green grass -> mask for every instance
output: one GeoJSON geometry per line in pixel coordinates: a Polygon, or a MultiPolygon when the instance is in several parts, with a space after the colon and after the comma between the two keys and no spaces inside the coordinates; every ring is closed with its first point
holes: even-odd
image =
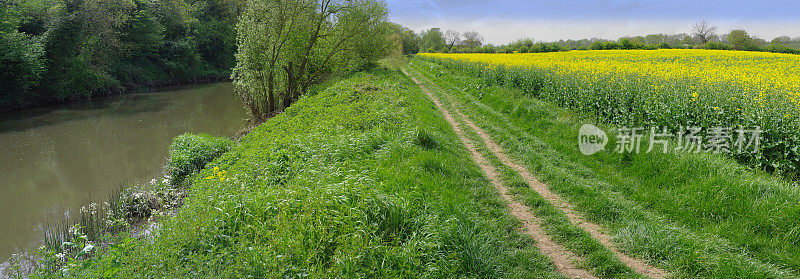
{"type": "Polygon", "coordinates": [[[506,205],[471,160],[442,116],[414,83],[397,71],[373,71],[330,82],[299,101],[285,112],[261,125],[199,173],[188,178],[191,183],[184,206],[175,217],[164,219],[157,233],[148,239],[115,238],[113,244],[94,257],[79,261],[61,271],[45,272],[41,277],[83,277],[156,278],[209,277],[228,278],[265,277],[276,278],[386,277],[561,278],[547,258],[536,250],[533,240],[517,231],[520,224],[508,212],[506,205]]]}
{"type": "Polygon", "coordinates": [[[215,138],[208,135],[196,135],[187,133],[177,137],[170,146],[169,151],[169,159],[166,167],[166,171],[169,175],[170,184],[177,186],[189,175],[203,169],[206,164],[228,151],[233,144],[232,141],[226,138],[215,138]]]}
{"type": "MultiPolygon", "coordinates": [[[[486,146],[482,139],[472,129],[466,129],[471,140],[476,143],[476,147],[492,164],[499,172],[503,184],[524,204],[530,207],[533,213],[541,219],[544,229],[555,240],[582,258],[580,266],[586,268],[596,275],[603,278],[642,278],[626,266],[609,250],[604,247],[597,241],[592,238],[590,234],[570,222],[564,212],[552,205],[531,188],[523,178],[513,170],[501,162],[486,146]]],[[[451,111],[454,106],[444,94],[451,94],[442,92],[442,88],[431,82],[429,78],[424,76],[418,71],[408,69],[410,73],[426,86],[428,90],[437,96],[441,103],[451,111]]],[[[453,117],[460,119],[454,112],[453,117]]]]}
{"type": "MultiPolygon", "coordinates": [[[[705,154],[663,154],[655,153],[626,156],[606,151],[590,156],[581,155],[577,147],[577,131],[582,124],[589,123],[582,115],[532,97],[518,89],[500,86],[482,87],[483,80],[463,72],[454,71],[416,58],[411,63],[411,67],[455,96],[462,105],[461,110],[500,143],[512,157],[523,163],[554,190],[573,204],[589,219],[606,227],[625,251],[669,270],[679,277],[770,278],[796,277],[800,269],[800,218],[800,190],[782,180],[740,165],[727,157],[705,154]]],[[[536,204],[535,197],[529,197],[529,205],[536,204]]]]}

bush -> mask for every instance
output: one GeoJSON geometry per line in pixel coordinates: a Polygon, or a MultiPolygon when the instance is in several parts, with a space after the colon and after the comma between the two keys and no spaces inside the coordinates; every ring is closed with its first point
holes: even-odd
{"type": "Polygon", "coordinates": [[[704,47],[704,49],[711,50],[730,50],[730,47],[727,45],[723,43],[719,42],[708,42],[704,47]]]}
{"type": "Polygon", "coordinates": [[[166,41],[160,52],[165,59],[163,62],[164,68],[171,80],[185,81],[189,81],[194,77],[200,75],[200,66],[202,62],[202,59],[197,48],[196,42],[192,39],[183,39],[176,41],[166,41]]]}
{"type": "Polygon", "coordinates": [[[186,177],[202,169],[205,165],[229,150],[232,146],[233,142],[226,138],[219,137],[215,138],[205,134],[197,135],[187,133],[176,138],[171,145],[169,149],[169,161],[167,167],[167,173],[170,177],[170,184],[174,186],[181,184],[186,177]]]}
{"type": "Polygon", "coordinates": [[[32,96],[31,91],[38,84],[44,69],[42,56],[43,52],[41,45],[20,33],[0,33],[0,38],[3,42],[0,46],[0,91],[0,109],[21,106],[27,103],[36,101],[36,96],[32,96]]]}

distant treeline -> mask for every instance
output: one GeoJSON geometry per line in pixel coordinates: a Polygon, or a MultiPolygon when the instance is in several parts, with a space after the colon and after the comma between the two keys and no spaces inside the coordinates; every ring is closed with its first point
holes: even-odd
{"type": "Polygon", "coordinates": [[[0,112],[50,103],[86,99],[94,95],[118,93],[134,87],[189,82],[212,76],[229,76],[230,70],[235,64],[236,40],[236,20],[242,11],[240,0],[9,0],[0,2],[0,104],[0,112]]]}
{"type": "Polygon", "coordinates": [[[717,28],[703,20],[692,26],[692,33],[671,35],[663,34],[653,34],[644,36],[624,37],[617,40],[593,39],[569,40],[560,40],[556,42],[537,42],[531,38],[521,39],[505,45],[484,44],[483,36],[473,31],[461,33],[453,30],[448,30],[444,32],[439,28],[433,28],[419,33],[406,29],[402,34],[403,49],[405,54],[414,54],[419,52],[460,53],[529,53],[552,52],[576,50],[619,50],[642,49],[646,50],[663,49],[704,49],[727,50],[761,51],[779,53],[800,54],[800,37],[794,38],[786,36],[778,37],[769,42],[752,36],[743,30],[734,30],[726,34],[720,35],[716,34],[717,28]]]}

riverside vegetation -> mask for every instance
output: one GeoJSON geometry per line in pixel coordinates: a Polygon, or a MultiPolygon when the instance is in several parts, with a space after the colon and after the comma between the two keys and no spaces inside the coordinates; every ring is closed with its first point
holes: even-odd
{"type": "Polygon", "coordinates": [[[0,2],[0,78],[0,112],[8,111],[54,103],[88,99],[94,96],[124,92],[131,89],[160,85],[177,84],[210,79],[227,79],[235,62],[236,43],[235,25],[245,3],[237,0],[185,0],[163,1],[131,0],[11,0],[0,2]]]}
{"type": "MultiPolygon", "coordinates": [[[[284,112],[268,120],[199,171],[187,171],[184,205],[173,217],[161,220],[158,230],[142,239],[125,233],[104,236],[97,243],[85,240],[83,228],[72,229],[78,236],[68,247],[78,253],[66,258],[49,255],[54,268],[39,269],[41,277],[295,277],[451,277],[456,276],[542,278],[561,278],[550,258],[536,249],[535,240],[517,230],[520,225],[471,159],[453,131],[413,81],[396,70],[372,70],[334,79],[312,89],[284,112]],[[104,249],[94,251],[100,242],[104,249]]],[[[605,228],[622,251],[680,278],[792,278],[800,274],[800,253],[792,243],[798,243],[797,188],[785,180],[738,164],[728,157],[715,154],[674,153],[620,154],[606,150],[592,156],[582,155],[574,145],[574,135],[589,115],[560,107],[559,103],[538,98],[510,84],[488,83],[484,77],[425,58],[415,58],[403,69],[422,82],[450,108],[457,108],[505,148],[509,155],[572,205],[581,216],[605,228]]],[[[635,278],[642,277],[579,225],[571,222],[562,209],[534,190],[481,144],[477,147],[498,171],[511,196],[525,204],[555,241],[577,255],[577,266],[600,278],[635,278]]],[[[215,146],[210,138],[188,136],[191,140],[174,146],[215,146]]],[[[191,162],[195,156],[178,155],[179,161],[191,162]]],[[[171,164],[195,170],[196,163],[171,164]]],[[[480,138],[471,130],[470,138],[480,138]]]]}
{"type": "MultiPolygon", "coordinates": [[[[46,278],[101,278],[388,277],[564,278],[570,274],[585,274],[587,278],[666,278],[794,278],[800,276],[800,209],[796,181],[797,165],[797,101],[795,76],[776,69],[752,70],[759,65],[796,65],[789,56],[696,51],[622,52],[599,51],[544,54],[441,55],[423,54],[407,63],[397,55],[415,47],[406,44],[414,33],[386,22],[388,12],[383,1],[259,0],[245,2],[237,26],[239,47],[232,79],[256,126],[238,141],[186,134],[172,142],[165,178],[123,191],[103,205],[94,204],[82,210],[76,225],[49,232],[32,276],[46,278]],[[574,141],[579,127],[588,121],[606,129],[614,125],[764,125],[766,141],[756,154],[657,153],[621,154],[606,149],[592,156],[581,155],[574,141]],[[570,257],[559,258],[539,244],[547,239],[570,257]],[[752,73],[769,73],[786,79],[779,82],[752,73]],[[394,56],[377,67],[378,57],[394,56]],[[683,71],[699,63],[701,71],[683,71]]],[[[481,47],[479,34],[470,33],[469,47],[481,47]]]]}
{"type": "Polygon", "coordinates": [[[281,114],[260,125],[227,152],[187,179],[192,185],[176,218],[164,219],[158,232],[145,239],[134,239],[124,233],[106,240],[107,248],[93,257],[79,257],[56,269],[43,269],[41,276],[94,277],[190,277],[201,276],[224,277],[335,277],[339,276],[428,277],[476,276],[485,277],[558,277],[545,256],[536,251],[531,239],[516,231],[517,223],[474,164],[468,164],[469,156],[457,142],[455,135],[414,83],[398,71],[375,70],[331,81],[297,102],[281,114]]]}

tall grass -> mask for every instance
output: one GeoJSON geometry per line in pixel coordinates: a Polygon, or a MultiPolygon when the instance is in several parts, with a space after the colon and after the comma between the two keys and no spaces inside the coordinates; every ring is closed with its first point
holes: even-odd
{"type": "Polygon", "coordinates": [[[80,234],[86,237],[90,241],[97,241],[102,236],[107,233],[112,233],[118,229],[106,221],[115,216],[125,216],[125,206],[122,200],[124,190],[124,186],[120,186],[112,187],[105,202],[99,204],[95,202],[81,208],[77,214],[66,214],[63,216],[55,216],[47,223],[49,224],[44,231],[43,242],[44,247],[48,250],[68,254],[74,254],[75,252],[64,246],[63,243],[75,241],[74,227],[80,228],[80,234]]]}

